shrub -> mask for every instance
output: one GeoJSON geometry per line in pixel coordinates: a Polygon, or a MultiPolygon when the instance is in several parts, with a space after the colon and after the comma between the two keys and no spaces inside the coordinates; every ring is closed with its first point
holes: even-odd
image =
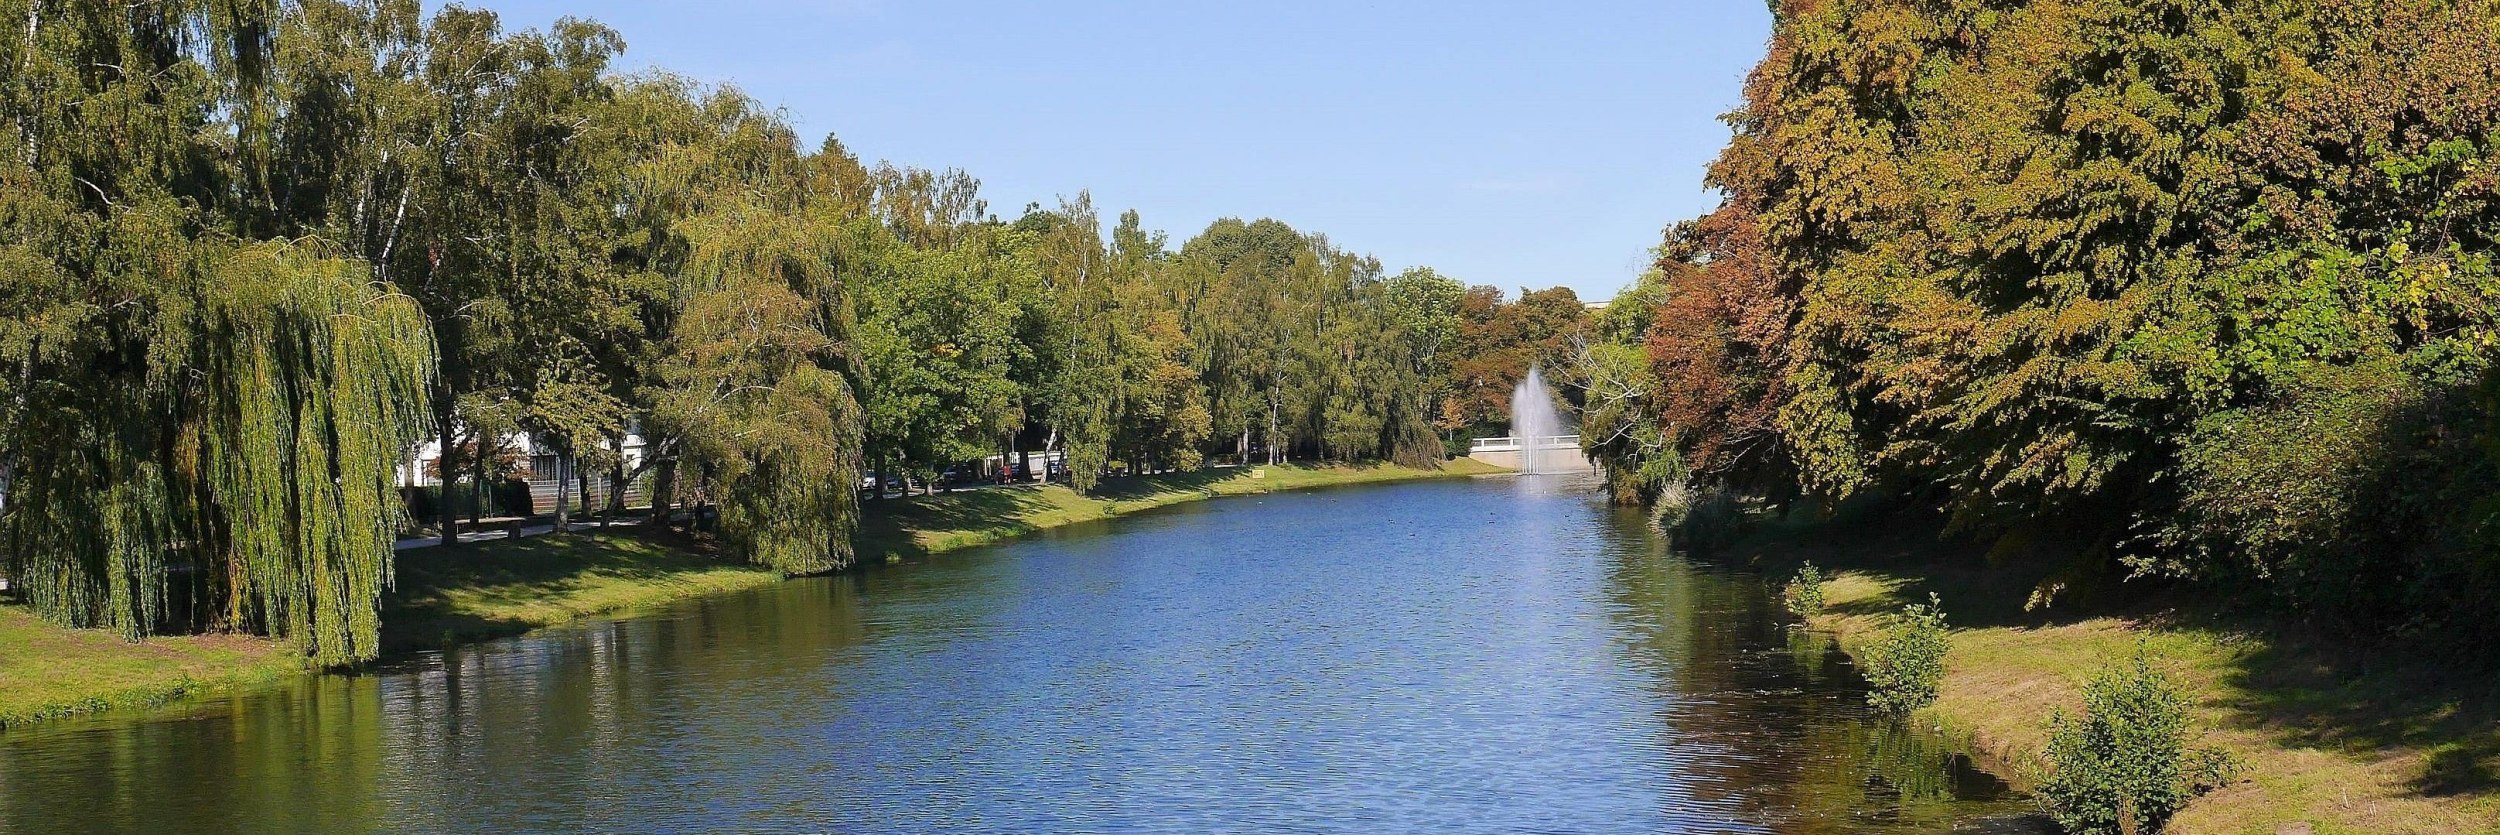
{"type": "Polygon", "coordinates": [[[2154,664],[2149,652],[2141,644],[2129,661],[2100,670],[2085,687],[2083,714],[2071,717],[2060,711],[2052,717],[2048,756],[2052,770],[2041,783],[2038,793],[2046,810],[2066,831],[2080,835],[2159,832],[2191,797],[2231,781],[2241,765],[2226,752],[2208,746],[2191,750],[2188,745],[2189,719],[2185,697],[2154,664]]]}
{"type": "Polygon", "coordinates": [[[1691,496],[1673,525],[1674,538],[1691,551],[1698,553],[1716,552],[1734,545],[1743,533],[1744,507],[1735,496],[1720,490],[1704,490],[1691,496]]]}
{"type": "Polygon", "coordinates": [[[475,509],[480,509],[487,516],[531,516],[535,514],[529,482],[518,478],[508,478],[495,484],[485,496],[484,508],[476,508],[470,484],[438,485],[399,488],[407,515],[405,522],[411,530],[436,524],[446,502],[464,519],[475,509]]]}
{"type": "Polygon", "coordinates": [[[1799,568],[1783,589],[1782,598],[1784,607],[1794,616],[1808,621],[1822,613],[1826,602],[1823,586],[1824,581],[1820,570],[1809,561],[1799,568]]]}
{"type": "Polygon", "coordinates": [[[1870,686],[1868,702],[1883,713],[1905,715],[1934,703],[1944,674],[1944,658],[1948,647],[1945,617],[1938,598],[1931,594],[1929,603],[1908,605],[1886,628],[1880,639],[1865,652],[1865,676],[1870,686]]]}

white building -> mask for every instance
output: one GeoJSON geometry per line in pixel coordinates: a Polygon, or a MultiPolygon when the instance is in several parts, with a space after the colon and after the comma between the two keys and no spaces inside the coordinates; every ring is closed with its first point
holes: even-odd
{"type": "MultiPolygon", "coordinates": [[[[503,436],[501,447],[519,457],[517,478],[527,483],[534,513],[550,513],[554,510],[563,460],[556,450],[537,442],[526,433],[513,433],[503,436]]],[[[404,455],[397,469],[396,483],[403,488],[439,487],[443,482],[439,464],[443,452],[440,437],[424,441],[404,455]]],[[[628,428],[620,453],[628,473],[636,471],[642,463],[648,444],[637,428],[628,428]]],[[[575,474],[588,477],[588,507],[603,507],[610,489],[609,474],[603,470],[575,474]]],[[[648,473],[627,487],[625,498],[628,507],[647,501],[648,473]]],[[[609,442],[602,438],[595,443],[599,449],[607,449],[609,442]]],[[[578,481],[570,492],[582,493],[578,481]]]]}

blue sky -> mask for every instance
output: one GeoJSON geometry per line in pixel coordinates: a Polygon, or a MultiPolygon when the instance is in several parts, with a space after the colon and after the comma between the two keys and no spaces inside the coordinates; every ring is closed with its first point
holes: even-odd
{"type": "Polygon", "coordinates": [[[1542,3],[1418,2],[1046,3],[979,0],[791,0],[597,3],[586,0],[472,0],[503,13],[507,28],[541,27],[565,14],[601,19],[626,38],[628,68],[663,67],[704,81],[732,83],[787,114],[810,142],[831,131],[863,157],[922,167],[961,167],[982,180],[992,212],[1011,218],[1026,204],[1090,189],[1107,222],[1127,207],[1180,242],[1219,216],[1273,217],[1381,259],[1390,270],[1425,264],[1469,283],[1516,289],[1568,284],[1590,299],[1608,297],[1638,274],[1664,225],[1708,210],[1717,200],[1700,185],[1703,168],[1728,135],[1718,116],[1739,103],[1742,77],[1764,48],[1770,20],[1760,0],[1542,3]]]}

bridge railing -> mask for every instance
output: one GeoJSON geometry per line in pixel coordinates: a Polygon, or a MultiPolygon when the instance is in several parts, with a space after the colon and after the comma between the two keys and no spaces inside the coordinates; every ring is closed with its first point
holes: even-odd
{"type": "MultiPolygon", "coordinates": [[[[1524,448],[1521,437],[1489,437],[1474,439],[1472,447],[1474,451],[1494,452],[1499,451],[1514,451],[1524,448]]],[[[1533,447],[1539,449],[1571,448],[1576,450],[1579,446],[1579,435],[1542,436],[1535,438],[1533,447]]]]}

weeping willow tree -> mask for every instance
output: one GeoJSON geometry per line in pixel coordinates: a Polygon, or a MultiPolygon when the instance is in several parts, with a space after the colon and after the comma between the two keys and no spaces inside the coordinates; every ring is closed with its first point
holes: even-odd
{"type": "Polygon", "coordinates": [[[243,239],[252,191],[237,151],[258,128],[247,100],[262,68],[277,3],[103,4],[0,2],[13,24],[0,38],[0,115],[16,148],[0,157],[0,328],[0,560],[42,616],[71,626],[111,628],[133,637],[171,629],[231,629],[291,638],[323,664],[370,658],[378,652],[378,599],[391,580],[391,543],[400,513],[392,471],[421,426],[434,345],[414,303],[373,279],[367,264],[331,257],[325,245],[243,239]]]}
{"type": "Polygon", "coordinates": [[[172,626],[248,630],[296,640],[317,660],[328,664],[371,658],[378,652],[378,601],[391,579],[392,541],[402,513],[392,479],[403,450],[424,432],[432,343],[412,301],[369,284],[362,264],[319,257],[284,244],[206,244],[184,274],[139,300],[151,313],[126,323],[136,329],[92,354],[72,350],[20,358],[32,397],[6,442],[15,469],[0,534],[8,565],[38,612],[65,625],[112,628],[134,637],[172,626]]]}
{"type": "Polygon", "coordinates": [[[740,204],[689,221],[690,253],[677,282],[676,351],[662,372],[667,387],[655,410],[656,420],[684,443],[681,471],[692,477],[697,494],[720,503],[722,538],[752,561],[792,575],[821,573],[845,567],[852,562],[863,419],[844,369],[855,365],[847,338],[852,312],[835,262],[847,223],[810,212],[786,213],[740,204]]]}
{"type": "MultiPolygon", "coordinates": [[[[190,382],[198,391],[178,402],[179,426],[197,427],[194,437],[176,437],[176,450],[196,449],[185,494],[201,497],[189,513],[192,542],[221,551],[203,554],[205,565],[224,565],[218,596],[225,622],[301,639],[321,660],[366,659],[378,653],[378,599],[392,577],[392,546],[404,512],[393,485],[396,464],[429,427],[427,392],[434,358],[428,325],[411,299],[368,284],[364,265],[336,260],[309,260],[278,247],[261,244],[224,261],[211,279],[215,292],[189,329],[199,340],[190,382]]],[[[150,386],[180,393],[180,385],[150,386]]]]}

